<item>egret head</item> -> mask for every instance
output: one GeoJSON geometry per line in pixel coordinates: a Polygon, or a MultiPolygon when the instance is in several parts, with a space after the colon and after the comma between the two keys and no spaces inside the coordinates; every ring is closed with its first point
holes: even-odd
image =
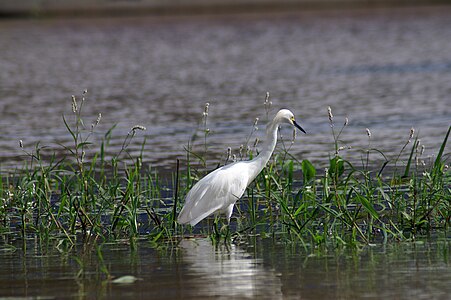
{"type": "Polygon", "coordinates": [[[294,126],[300,130],[304,133],[306,133],[304,129],[297,123],[296,123],[294,115],[290,110],[286,109],[281,109],[276,115],[274,119],[275,122],[282,123],[287,123],[293,126],[294,126]]]}

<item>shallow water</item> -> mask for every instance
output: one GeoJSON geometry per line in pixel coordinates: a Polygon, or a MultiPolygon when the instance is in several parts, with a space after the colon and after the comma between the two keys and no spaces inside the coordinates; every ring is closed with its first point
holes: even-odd
{"type": "MultiPolygon", "coordinates": [[[[296,157],[324,163],[333,147],[326,107],[332,106],[338,129],[346,116],[351,120],[343,135],[344,142],[356,149],[369,146],[365,128],[372,129],[371,147],[377,147],[391,156],[396,155],[408,137],[413,125],[426,146],[425,158],[436,153],[451,120],[451,8],[438,8],[301,12],[289,14],[170,18],[139,18],[0,21],[0,169],[21,166],[25,158],[18,146],[18,140],[23,140],[26,151],[31,151],[37,141],[54,149],[62,149],[57,143],[70,144],[70,137],[62,123],[62,114],[71,115],[71,95],[89,89],[84,109],[87,127],[102,112],[102,119],[93,138],[98,139],[114,124],[118,124],[110,146],[110,152],[118,152],[128,131],[135,123],[146,126],[147,144],[144,159],[156,167],[173,169],[177,158],[185,158],[184,148],[197,128],[206,101],[210,103],[208,123],[211,133],[208,139],[209,151],[219,158],[231,146],[235,153],[250,132],[255,116],[261,119],[257,135],[261,136],[266,115],[263,103],[266,91],[270,91],[273,104],[272,115],[278,107],[290,107],[309,135],[299,135],[290,150],[296,157]]],[[[450,241],[369,246],[361,252],[320,252],[264,241],[214,248],[208,239],[188,239],[160,250],[153,248],[150,242],[140,241],[133,251],[126,240],[102,245],[103,265],[114,278],[129,275],[137,277],[135,283],[121,284],[107,281],[94,245],[76,246],[72,249],[52,241],[45,246],[33,239],[27,240],[26,246],[3,235],[0,244],[0,297],[23,297],[27,299],[98,298],[197,299],[201,298],[316,299],[447,299],[451,292],[450,241]]],[[[135,154],[144,135],[140,131],[131,148],[135,154]]],[[[359,150],[347,150],[344,155],[359,161],[359,150]]],[[[291,130],[283,130],[285,139],[291,139],[291,130]]],[[[198,139],[195,146],[202,147],[202,139],[198,139]]]]}
{"type": "MultiPolygon", "coordinates": [[[[71,140],[62,122],[62,114],[71,115],[71,94],[80,95],[85,88],[89,91],[84,108],[87,127],[102,113],[102,118],[94,137],[99,140],[113,124],[117,124],[110,147],[110,153],[118,153],[124,138],[132,126],[138,124],[146,126],[147,147],[143,159],[156,167],[174,169],[176,158],[185,158],[184,148],[197,128],[206,101],[210,103],[208,126],[211,131],[208,141],[210,152],[217,158],[225,155],[228,146],[236,153],[251,130],[255,116],[260,118],[260,129],[256,135],[262,135],[266,115],[263,103],[266,91],[270,92],[273,105],[272,115],[280,107],[292,108],[308,135],[299,135],[290,151],[299,159],[306,158],[316,162],[324,162],[333,148],[327,114],[327,105],[332,107],[338,129],[347,116],[350,122],[342,137],[346,145],[354,148],[342,154],[354,161],[360,161],[359,148],[369,147],[365,127],[372,130],[371,147],[375,147],[394,157],[408,138],[411,126],[415,127],[426,149],[425,158],[437,152],[451,120],[451,7],[421,8],[414,9],[395,9],[301,12],[289,14],[170,18],[148,18],[17,20],[0,22],[0,161],[2,169],[21,166],[25,158],[18,146],[18,140],[23,140],[26,151],[31,152],[38,141],[59,154],[63,152],[57,143],[70,144],[71,140]]],[[[130,149],[136,154],[144,133],[139,133],[130,149]]],[[[291,130],[285,130],[285,139],[291,139],[291,130]]],[[[195,147],[203,147],[200,139],[195,142],[195,147]]]]}
{"type": "Polygon", "coordinates": [[[27,241],[26,258],[21,244],[10,243],[17,247],[14,252],[2,246],[0,250],[0,297],[27,297],[24,299],[98,298],[115,299],[134,298],[157,299],[204,299],[208,298],[223,299],[364,299],[447,299],[451,290],[451,271],[449,257],[451,243],[443,241],[368,247],[360,251],[339,251],[335,252],[305,251],[297,247],[278,244],[268,240],[257,240],[250,244],[234,245],[214,247],[209,239],[185,239],[163,250],[152,249],[149,242],[141,241],[135,251],[126,243],[104,244],[101,248],[105,265],[114,279],[133,275],[136,281],[125,284],[115,283],[106,279],[101,270],[95,247],[91,245],[80,246],[68,251],[64,246],[54,247],[52,242],[46,247],[32,240],[27,241]]]}

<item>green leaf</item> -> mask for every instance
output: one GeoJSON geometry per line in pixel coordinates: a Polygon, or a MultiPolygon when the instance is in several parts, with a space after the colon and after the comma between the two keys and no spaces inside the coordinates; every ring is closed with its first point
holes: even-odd
{"type": "Polygon", "coordinates": [[[315,168],[310,161],[306,160],[303,160],[301,164],[301,167],[304,178],[304,184],[308,183],[309,182],[315,178],[316,174],[316,170],[315,168]]]}
{"type": "Polygon", "coordinates": [[[330,164],[329,173],[331,177],[339,178],[344,172],[344,162],[342,158],[338,156],[337,156],[330,160],[330,164]]]}
{"type": "Polygon", "coordinates": [[[75,133],[70,127],[66,120],[64,115],[62,116],[64,124],[66,128],[71,135],[74,140],[76,140],[76,135],[75,133]]]}
{"type": "Polygon", "coordinates": [[[373,218],[378,219],[379,219],[379,216],[377,212],[374,208],[373,206],[368,199],[357,193],[356,195],[359,202],[363,205],[366,210],[373,218]]]}
{"type": "Polygon", "coordinates": [[[434,163],[434,171],[437,172],[440,170],[442,156],[446,146],[451,130],[451,125],[448,129],[447,133],[442,143],[438,154],[434,163]]]}
{"type": "Polygon", "coordinates": [[[79,149],[87,145],[91,145],[93,143],[89,142],[81,142],[83,143],[79,143],[76,147],[78,149],[79,149]]]}
{"type": "Polygon", "coordinates": [[[416,138],[413,144],[410,155],[409,156],[408,160],[404,173],[403,178],[405,178],[409,177],[410,167],[411,167],[412,159],[414,155],[414,152],[418,145],[418,139],[416,138]]]}
{"type": "Polygon", "coordinates": [[[284,169],[286,173],[286,175],[285,175],[287,178],[289,183],[292,183],[293,181],[294,165],[293,160],[288,160],[284,165],[284,169]]]}

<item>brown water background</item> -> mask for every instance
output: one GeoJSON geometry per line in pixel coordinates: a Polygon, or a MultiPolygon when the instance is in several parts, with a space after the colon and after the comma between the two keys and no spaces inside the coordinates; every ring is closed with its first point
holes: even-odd
{"type": "MultiPolygon", "coordinates": [[[[80,95],[85,88],[89,91],[84,109],[87,126],[102,112],[102,121],[96,129],[95,139],[100,139],[111,126],[117,124],[110,147],[111,153],[117,153],[128,131],[136,124],[147,126],[147,131],[139,135],[130,149],[138,151],[145,133],[147,140],[143,159],[155,167],[173,169],[176,158],[185,158],[184,149],[198,126],[205,102],[210,102],[208,126],[211,131],[208,141],[210,152],[219,160],[230,146],[235,154],[251,130],[255,118],[260,117],[258,136],[262,136],[266,115],[263,105],[266,91],[270,92],[273,105],[270,117],[282,106],[292,109],[309,135],[299,135],[290,151],[298,158],[324,163],[332,151],[332,138],[327,117],[327,105],[332,107],[338,129],[348,116],[349,124],[341,139],[355,149],[342,152],[345,157],[358,162],[362,154],[358,149],[369,146],[365,128],[372,130],[371,146],[382,150],[390,157],[395,157],[408,137],[411,126],[415,128],[426,148],[424,158],[436,154],[451,120],[451,8],[447,7],[413,8],[295,12],[279,14],[258,14],[176,17],[166,17],[9,20],[0,22],[0,162],[3,170],[23,165],[24,157],[17,141],[22,140],[27,151],[32,151],[38,141],[53,151],[62,152],[59,144],[70,144],[71,140],[62,122],[62,115],[71,116],[71,95],[80,95]]],[[[285,129],[285,140],[291,139],[291,130],[285,129]]]]}

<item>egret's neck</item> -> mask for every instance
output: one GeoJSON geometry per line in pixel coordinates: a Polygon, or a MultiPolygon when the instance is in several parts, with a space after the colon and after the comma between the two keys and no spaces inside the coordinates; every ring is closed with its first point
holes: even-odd
{"type": "Polygon", "coordinates": [[[252,160],[253,164],[254,163],[256,175],[255,176],[263,169],[269,160],[275,148],[277,142],[278,124],[270,123],[267,128],[266,131],[266,140],[262,148],[262,150],[257,157],[252,160]]]}

